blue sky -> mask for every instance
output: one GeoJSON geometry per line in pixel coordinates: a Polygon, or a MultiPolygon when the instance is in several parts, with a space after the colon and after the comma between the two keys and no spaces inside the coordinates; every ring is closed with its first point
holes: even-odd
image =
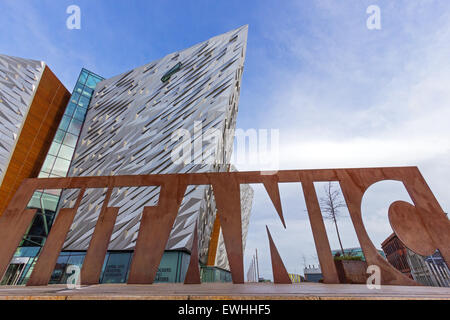
{"type": "MultiPolygon", "coordinates": [[[[45,61],[71,91],[82,66],[105,77],[111,77],[245,24],[249,24],[248,45],[237,126],[244,129],[253,128],[280,129],[280,165],[281,169],[417,165],[445,211],[450,211],[450,194],[447,182],[450,177],[450,128],[448,121],[450,114],[450,2],[443,0],[408,1],[404,0],[231,1],[211,1],[65,0],[53,1],[1,0],[0,5],[0,53],[45,61]],[[66,7],[74,3],[82,9],[81,30],[67,30],[66,25],[66,7]],[[381,8],[381,30],[368,30],[366,8],[374,3],[381,8]]],[[[247,244],[246,262],[256,247],[260,251],[261,275],[271,278],[268,244],[264,226],[268,224],[289,272],[302,273],[303,264],[317,264],[312,239],[299,184],[281,186],[283,204],[287,221],[287,230],[283,230],[262,188],[255,186],[256,196],[247,244]]],[[[376,247],[391,233],[386,210],[393,200],[408,199],[402,186],[391,181],[371,187],[363,203],[364,222],[376,247]]],[[[344,247],[358,246],[349,218],[343,217],[339,223],[342,228],[344,247]]],[[[333,226],[327,226],[332,247],[337,248],[333,226]]],[[[264,169],[243,166],[239,169],[264,169]]]]}

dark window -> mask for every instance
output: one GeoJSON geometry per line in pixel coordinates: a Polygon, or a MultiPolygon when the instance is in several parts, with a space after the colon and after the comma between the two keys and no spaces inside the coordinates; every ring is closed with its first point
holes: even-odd
{"type": "Polygon", "coordinates": [[[173,74],[174,74],[180,70],[182,65],[181,62],[179,62],[167,72],[164,75],[161,79],[162,82],[167,82],[173,74]]]}

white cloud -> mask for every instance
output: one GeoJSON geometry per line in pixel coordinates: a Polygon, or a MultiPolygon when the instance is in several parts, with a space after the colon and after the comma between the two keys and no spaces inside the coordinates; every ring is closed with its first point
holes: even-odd
{"type": "MultiPolygon", "coordinates": [[[[342,7],[354,11],[344,5],[334,10],[329,1],[321,1],[319,8],[329,13],[330,25],[309,23],[304,30],[294,27],[291,20],[284,25],[278,21],[270,40],[286,51],[292,63],[285,65],[274,63],[270,65],[275,89],[264,92],[267,103],[259,108],[265,112],[258,126],[280,129],[279,159],[280,169],[398,166],[417,165],[445,211],[450,211],[450,195],[447,182],[450,177],[450,128],[448,124],[450,117],[450,21],[449,11],[433,10],[433,3],[427,1],[427,6],[404,3],[385,4],[383,31],[377,35],[369,34],[364,29],[352,30],[359,22],[360,17],[349,16],[342,7]],[[344,30],[329,29],[331,24],[336,27],[338,19],[346,19],[341,25],[344,30]]],[[[364,222],[376,247],[392,232],[387,217],[388,205],[396,200],[407,199],[404,188],[398,186],[394,188],[387,183],[375,188],[363,205],[364,222]]],[[[277,236],[277,245],[289,270],[300,265],[299,251],[311,256],[311,244],[305,231],[305,221],[290,220],[287,226],[297,229],[297,233],[273,231],[277,236]]],[[[344,242],[356,247],[357,242],[350,219],[343,219],[342,227],[344,242]]],[[[263,221],[253,217],[251,233],[269,222],[266,215],[263,221]]],[[[249,245],[257,246],[265,235],[250,233],[249,245]]],[[[332,247],[338,247],[331,227],[327,226],[332,247]]],[[[240,165],[239,170],[274,169],[240,165]]],[[[283,204],[293,201],[293,197],[286,197],[283,204]]],[[[256,192],[256,201],[260,201],[261,194],[256,192]]],[[[309,256],[308,263],[313,264],[313,259],[309,256]]],[[[328,13],[321,12],[321,19],[328,13]]]]}

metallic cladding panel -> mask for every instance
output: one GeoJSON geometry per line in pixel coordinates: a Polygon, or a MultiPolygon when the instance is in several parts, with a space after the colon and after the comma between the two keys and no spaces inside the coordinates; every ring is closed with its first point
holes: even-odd
{"type": "Polygon", "coordinates": [[[0,186],[21,131],[24,122],[43,73],[45,66],[44,62],[19,58],[0,54],[0,186]]]}
{"type": "MultiPolygon", "coordinates": [[[[240,190],[241,194],[242,233],[243,245],[243,249],[245,253],[246,241],[248,232],[251,213],[254,195],[254,189],[249,185],[245,184],[241,184],[240,190]]],[[[219,238],[218,243],[215,260],[215,266],[226,270],[230,270],[230,268],[224,241],[222,229],[219,234],[219,238]]]]}
{"type": "MultiPolygon", "coordinates": [[[[247,25],[210,39],[185,50],[170,54],[161,59],[98,83],[92,99],[68,176],[84,176],[199,172],[226,171],[231,157],[238,105],[241,78],[244,64],[247,35],[247,25]],[[191,134],[192,147],[201,140],[200,136],[194,134],[194,122],[202,122],[203,132],[210,128],[216,128],[224,135],[220,142],[208,140],[203,141],[202,150],[213,150],[214,164],[199,163],[175,164],[171,159],[171,152],[176,144],[170,138],[176,129],[187,129],[191,134]],[[181,70],[171,76],[170,81],[161,82],[162,76],[179,62],[183,63],[181,70]]],[[[210,234],[215,217],[215,207],[211,186],[188,186],[165,250],[191,250],[194,229],[197,219],[199,231],[199,254],[201,260],[206,260],[210,234]]],[[[157,203],[159,192],[155,187],[147,190],[130,190],[125,198],[112,196],[109,205],[113,206],[120,202],[128,201],[131,205],[120,211],[108,250],[125,250],[134,248],[143,207],[157,203]]],[[[95,211],[85,209],[82,204],[64,246],[64,250],[87,250],[89,237],[80,237],[81,234],[92,234],[92,221],[95,211]]]]}

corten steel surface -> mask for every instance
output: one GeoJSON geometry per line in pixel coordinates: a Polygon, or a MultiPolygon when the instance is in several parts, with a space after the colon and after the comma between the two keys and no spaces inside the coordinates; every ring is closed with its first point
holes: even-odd
{"type": "MultiPolygon", "coordinates": [[[[233,283],[244,283],[243,247],[242,236],[241,213],[240,190],[240,184],[236,177],[237,176],[229,176],[225,174],[214,177],[211,181],[216,202],[217,214],[221,226],[230,267],[233,283]]],[[[211,173],[206,175],[212,177],[211,173]]]]}
{"type": "Polygon", "coordinates": [[[339,283],[338,274],[335,265],[325,227],[316,193],[311,175],[307,173],[307,179],[302,182],[302,187],[309,217],[314,240],[323,276],[324,283],[339,283]]]}
{"type": "Polygon", "coordinates": [[[23,238],[23,236],[33,220],[36,210],[25,209],[26,203],[23,202],[27,199],[30,199],[34,192],[34,188],[30,187],[26,187],[27,183],[23,183],[22,185],[16,193],[14,197],[15,201],[11,201],[11,202],[0,219],[0,277],[3,276],[14,253],[23,238]]]}
{"type": "Polygon", "coordinates": [[[273,273],[274,283],[279,284],[291,284],[292,282],[287,272],[283,262],[281,258],[267,226],[266,225],[266,229],[269,240],[270,251],[271,257],[272,269],[273,273]]]}
{"type": "Polygon", "coordinates": [[[282,212],[282,208],[280,196],[277,176],[273,175],[267,176],[268,175],[264,176],[262,181],[265,188],[272,202],[273,203],[278,214],[284,227],[285,229],[286,227],[284,217],[282,212]]]}
{"type": "MultiPolygon", "coordinates": [[[[11,153],[8,165],[2,178],[0,167],[0,214],[4,211],[14,194],[18,189],[22,180],[28,178],[37,177],[50,147],[59,124],[62,118],[67,104],[70,98],[70,94],[64,86],[54,74],[49,67],[45,66],[39,81],[35,83],[31,78],[32,69],[31,65],[22,65],[18,72],[26,79],[26,82],[38,86],[33,96],[31,92],[28,94],[33,97],[28,111],[22,110],[20,112],[24,114],[24,118],[20,121],[9,117],[5,120],[2,117],[2,112],[9,116],[10,111],[1,110],[3,106],[0,106],[0,120],[10,126],[11,123],[16,130],[16,124],[22,124],[19,131],[14,132],[18,136],[15,144],[10,151],[11,153]]],[[[21,92],[25,94],[19,87],[14,87],[14,91],[6,95],[12,99],[7,104],[13,104],[14,108],[18,112],[21,108],[15,104],[24,102],[25,97],[16,96],[17,92],[21,92]]],[[[2,90],[11,90],[7,84],[0,89],[0,95],[2,90]]],[[[3,157],[7,152],[0,146],[0,151],[3,157]]],[[[17,85],[21,82],[16,79],[11,84],[17,85]]],[[[0,144],[5,144],[4,138],[0,138],[0,144]]],[[[27,61],[23,59],[17,59],[21,61],[27,61]]],[[[12,136],[13,132],[7,132],[12,136]]],[[[5,59],[0,56],[0,60],[5,59]]],[[[16,61],[14,64],[21,63],[16,61]]]]}
{"type": "Polygon", "coordinates": [[[98,284],[100,277],[102,268],[107,251],[110,237],[111,237],[118,212],[120,208],[108,207],[109,200],[113,189],[109,188],[106,194],[102,208],[91,240],[90,245],[83,263],[81,274],[81,285],[98,284]]]}
{"type": "Polygon", "coordinates": [[[216,261],[216,255],[218,247],[219,238],[220,232],[220,222],[217,216],[214,222],[213,228],[211,232],[211,235],[208,248],[208,255],[207,266],[214,266],[216,261]]]}
{"type": "Polygon", "coordinates": [[[41,253],[40,253],[30,278],[27,283],[28,286],[32,286],[47,285],[50,279],[63,245],[66,236],[72,223],[84,193],[84,189],[82,189],[75,204],[74,208],[65,208],[61,209],[55,220],[41,253]]]}
{"type": "Polygon", "coordinates": [[[158,206],[152,207],[144,207],[143,215],[130,269],[130,274],[128,280],[128,284],[149,284],[153,283],[155,277],[168,239],[180,205],[186,190],[187,186],[183,178],[175,175],[170,175],[162,182],[158,206]]]}
{"type": "Polygon", "coordinates": [[[197,222],[194,229],[193,245],[192,247],[190,261],[188,269],[186,273],[184,284],[201,284],[199,265],[198,243],[198,241],[197,222]]]}
{"type": "MultiPolygon", "coordinates": [[[[395,168],[338,169],[308,170],[289,170],[274,172],[234,172],[125,176],[56,178],[52,179],[28,179],[24,181],[0,220],[0,274],[3,275],[33,215],[25,206],[35,189],[67,189],[106,188],[136,186],[160,186],[161,192],[158,206],[144,207],[136,247],[133,257],[128,284],[147,284],[153,281],[175,218],[188,185],[212,185],[234,283],[243,283],[243,258],[239,184],[263,183],[283,222],[282,213],[277,184],[287,182],[301,182],[303,189],[308,212],[325,283],[338,283],[338,279],[313,183],[323,181],[339,181],[359,241],[368,265],[379,265],[381,272],[381,284],[416,285],[414,281],[406,277],[379,255],[370,239],[364,226],[361,214],[361,201],[366,190],[374,183],[385,180],[397,180],[403,182],[415,206],[402,202],[394,202],[387,213],[393,230],[407,247],[416,252],[423,254],[431,254],[438,248],[448,264],[450,260],[450,223],[416,166],[395,168]]],[[[47,283],[60,251],[67,222],[61,223],[56,221],[28,284],[43,285],[47,283]]],[[[92,245],[104,256],[105,239],[111,235],[106,225],[100,228],[92,245]]],[[[70,221],[80,202],[80,197],[74,208],[61,210],[57,219],[64,221],[70,221]]],[[[89,263],[98,264],[90,261],[83,269],[90,270],[89,263]]]]}

